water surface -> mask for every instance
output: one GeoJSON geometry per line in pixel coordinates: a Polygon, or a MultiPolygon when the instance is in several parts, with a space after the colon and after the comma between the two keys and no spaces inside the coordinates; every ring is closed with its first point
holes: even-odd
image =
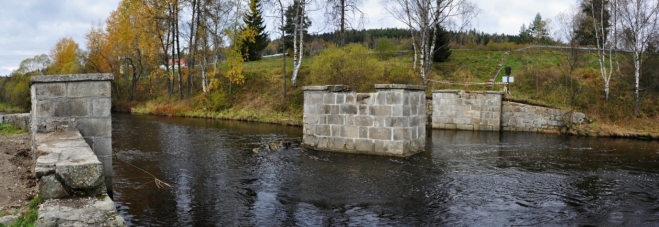
{"type": "Polygon", "coordinates": [[[276,153],[253,153],[252,149],[270,141],[301,137],[301,128],[243,122],[127,115],[113,115],[113,149],[119,160],[114,161],[114,199],[122,216],[133,226],[475,226],[548,225],[571,226],[593,225],[598,226],[659,226],[659,143],[655,141],[576,137],[530,133],[505,133],[429,130],[427,151],[408,158],[397,158],[324,152],[302,149],[291,149],[276,153]],[[173,186],[158,189],[153,177],[134,167],[138,167],[173,186]]]}

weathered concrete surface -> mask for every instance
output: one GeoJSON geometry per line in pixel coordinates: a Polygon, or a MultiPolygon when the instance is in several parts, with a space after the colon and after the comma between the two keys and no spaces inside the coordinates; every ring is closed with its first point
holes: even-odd
{"type": "Polygon", "coordinates": [[[558,130],[571,124],[582,124],[585,118],[585,114],[578,112],[571,112],[568,110],[564,110],[519,103],[504,101],[503,104],[503,110],[501,127],[505,131],[533,131],[558,130]]]}
{"type": "Polygon", "coordinates": [[[48,133],[38,133],[35,138],[37,159],[35,166],[35,171],[39,184],[39,194],[46,199],[50,199],[67,198],[73,196],[97,196],[105,193],[106,188],[104,183],[103,166],[81,136],[77,130],[65,129],[61,129],[54,132],[48,133]]]}
{"type": "MultiPolygon", "coordinates": [[[[111,122],[111,86],[112,74],[76,74],[72,75],[56,75],[36,76],[31,78],[32,121],[31,130],[34,138],[37,133],[48,133],[64,128],[77,129],[93,152],[101,163],[106,185],[108,191],[112,192],[112,180],[113,176],[112,167],[111,122]]],[[[72,168],[76,163],[69,163],[72,168]]],[[[33,153],[37,148],[33,147],[33,153]]]]}
{"type": "Polygon", "coordinates": [[[38,213],[38,218],[34,225],[37,227],[70,226],[98,226],[121,227],[126,226],[124,219],[118,214],[113,202],[106,194],[99,197],[81,198],[54,200],[48,200],[39,206],[38,213]]]}
{"type": "Polygon", "coordinates": [[[24,129],[29,130],[30,128],[31,121],[31,117],[30,113],[21,113],[19,114],[9,114],[1,115],[0,113],[0,123],[10,123],[14,125],[16,127],[20,129],[24,129]]]}
{"type": "Polygon", "coordinates": [[[4,225],[5,226],[10,226],[20,217],[16,215],[8,215],[0,217],[0,226],[4,225]]]}
{"type": "Polygon", "coordinates": [[[585,114],[578,112],[518,103],[507,101],[503,101],[503,93],[499,92],[467,92],[460,90],[439,90],[433,91],[432,108],[432,128],[444,129],[472,130],[483,131],[557,131],[571,124],[582,124],[585,118],[585,114]]]}
{"type": "Polygon", "coordinates": [[[489,91],[483,92],[467,92],[460,90],[439,90],[433,92],[433,102],[432,127],[442,129],[476,130],[485,131],[500,131],[500,126],[502,93],[489,91]]]}
{"type": "Polygon", "coordinates": [[[342,152],[372,154],[392,156],[408,156],[424,150],[425,144],[426,106],[425,87],[421,86],[392,84],[375,85],[377,92],[373,93],[355,93],[351,87],[342,85],[314,86],[304,87],[304,114],[303,145],[317,149],[342,152]]]}

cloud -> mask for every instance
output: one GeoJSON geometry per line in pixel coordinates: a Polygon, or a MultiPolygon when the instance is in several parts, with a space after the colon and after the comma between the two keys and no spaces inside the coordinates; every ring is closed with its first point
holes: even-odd
{"type": "Polygon", "coordinates": [[[93,23],[103,22],[118,5],[119,0],[90,1],[82,0],[52,1],[22,0],[2,2],[4,7],[0,7],[0,40],[0,75],[7,75],[17,68],[21,61],[39,54],[48,53],[58,40],[64,37],[72,37],[83,49],[85,44],[85,35],[93,23]]]}

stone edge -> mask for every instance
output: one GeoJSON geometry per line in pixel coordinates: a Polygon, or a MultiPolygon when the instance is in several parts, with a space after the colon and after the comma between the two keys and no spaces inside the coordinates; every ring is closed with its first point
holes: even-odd
{"type": "Polygon", "coordinates": [[[38,83],[44,83],[63,82],[86,81],[108,81],[114,79],[114,75],[110,73],[98,73],[96,74],[79,74],[57,75],[43,75],[35,76],[31,78],[31,84],[38,83]]]}
{"type": "Polygon", "coordinates": [[[427,86],[418,85],[402,84],[375,84],[375,89],[397,89],[416,90],[426,90],[427,88],[427,86]]]}

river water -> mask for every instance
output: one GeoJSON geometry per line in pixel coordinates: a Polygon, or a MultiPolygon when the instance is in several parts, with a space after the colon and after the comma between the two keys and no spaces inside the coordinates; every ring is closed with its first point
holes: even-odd
{"type": "Polygon", "coordinates": [[[293,149],[275,153],[253,153],[252,149],[264,143],[280,139],[301,137],[301,128],[264,124],[198,119],[126,115],[113,115],[113,148],[116,155],[114,162],[114,199],[120,213],[130,226],[519,226],[551,225],[556,226],[659,226],[659,142],[622,139],[576,137],[530,133],[505,133],[429,130],[426,152],[407,158],[397,158],[324,152],[300,149],[293,149]],[[154,181],[154,176],[172,186],[160,188],[154,181]]]}

